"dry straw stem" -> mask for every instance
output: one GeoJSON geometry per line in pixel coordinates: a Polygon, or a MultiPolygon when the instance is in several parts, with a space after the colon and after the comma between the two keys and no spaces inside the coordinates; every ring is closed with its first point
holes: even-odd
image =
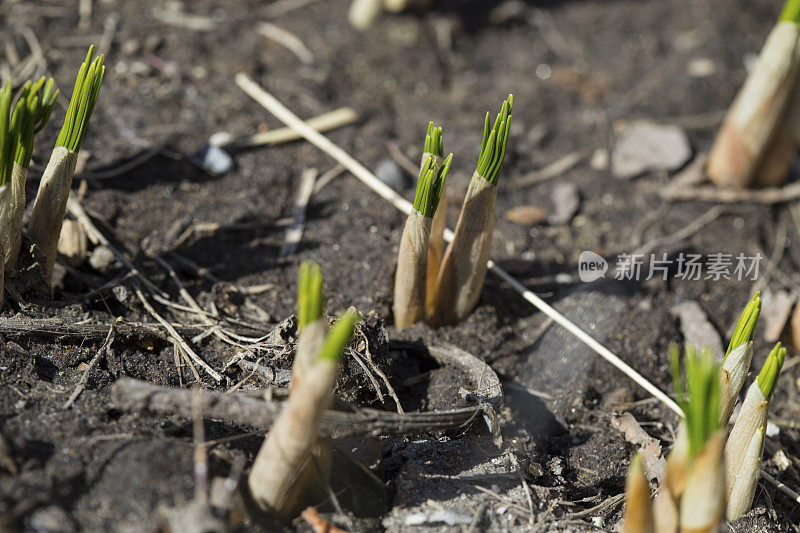
{"type": "Polygon", "coordinates": [[[329,470],[329,450],[325,442],[320,440],[318,434],[320,418],[331,402],[338,371],[339,358],[354,329],[358,315],[349,311],[340,318],[326,337],[326,322],[322,315],[322,277],[317,265],[304,264],[301,270],[299,285],[298,313],[302,322],[293,369],[289,399],[273,425],[257,456],[248,479],[248,487],[253,501],[263,510],[283,519],[291,518],[301,510],[303,495],[320,475],[325,476],[329,470]]]}
{"type": "Polygon", "coordinates": [[[650,533],[654,531],[652,505],[649,485],[645,476],[641,456],[637,454],[632,458],[626,482],[626,498],[623,527],[623,533],[650,533]]]}
{"type": "Polygon", "coordinates": [[[97,99],[104,73],[103,54],[92,60],[93,47],[90,47],[86,60],[80,67],[64,122],[49,162],[43,174],[34,204],[30,221],[30,236],[39,247],[44,251],[46,259],[45,267],[47,279],[51,277],[57,253],[57,245],[77,160],[77,155],[86,132],[87,126],[97,99]]]}
{"type": "Polygon", "coordinates": [[[685,533],[709,533],[718,531],[719,524],[725,513],[726,502],[725,479],[725,466],[723,458],[723,448],[725,441],[725,435],[724,430],[718,430],[705,444],[695,457],[688,473],[686,487],[681,499],[680,508],[680,532],[685,533]]]}
{"type": "Polygon", "coordinates": [[[424,319],[427,288],[426,278],[427,272],[428,244],[434,216],[452,159],[451,153],[436,174],[433,157],[429,156],[426,162],[421,168],[412,212],[408,215],[401,239],[399,250],[394,292],[393,309],[396,328],[402,329],[424,319]]]}
{"type": "Polygon", "coordinates": [[[784,12],[765,42],[755,68],[751,71],[730,108],[709,156],[707,171],[711,180],[718,184],[740,189],[756,184],[759,171],[783,121],[800,67],[800,29],[797,5],[799,0],[789,0],[785,5],[784,12]]]}
{"type": "Polygon", "coordinates": [[[483,138],[477,168],[471,179],[455,230],[453,239],[444,255],[437,280],[436,301],[430,320],[431,324],[436,326],[456,324],[465,318],[477,304],[486,275],[494,225],[494,215],[499,173],[504,160],[509,134],[513,96],[509,95],[490,130],[489,114],[486,115],[483,138]]]}

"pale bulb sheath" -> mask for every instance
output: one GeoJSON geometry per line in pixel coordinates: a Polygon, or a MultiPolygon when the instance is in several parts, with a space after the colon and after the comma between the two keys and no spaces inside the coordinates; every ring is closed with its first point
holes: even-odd
{"type": "Polygon", "coordinates": [[[425,313],[426,283],[428,244],[433,220],[414,210],[409,215],[405,224],[398,253],[398,263],[395,278],[393,309],[395,324],[398,329],[407,327],[423,319],[425,313]]]}
{"type": "MultiPolygon", "coordinates": [[[[11,185],[8,182],[0,187],[0,221],[5,221],[10,217],[11,203],[11,185]]],[[[7,252],[10,240],[7,226],[0,226],[0,250],[5,258],[7,252]]],[[[5,292],[4,287],[4,268],[0,268],[0,310],[2,310],[5,292]]]]}
{"type": "Polygon", "coordinates": [[[436,304],[431,320],[433,325],[448,325],[458,323],[470,313],[478,302],[486,274],[494,225],[494,216],[497,188],[475,172],[471,179],[455,230],[453,239],[444,255],[438,276],[436,304]]]}
{"type": "Polygon", "coordinates": [[[5,257],[5,269],[10,270],[16,265],[21,245],[21,236],[22,222],[24,214],[26,201],[26,193],[25,189],[28,170],[14,161],[11,179],[11,195],[10,199],[11,205],[8,216],[8,220],[1,223],[5,226],[8,223],[10,240],[9,244],[5,257]]]}
{"type": "Polygon", "coordinates": [[[739,346],[730,352],[726,358],[720,370],[720,420],[723,425],[726,425],[737,402],[739,392],[747,376],[750,366],[753,354],[752,342],[748,342],[739,346]]]}
{"type": "Polygon", "coordinates": [[[756,379],[751,385],[748,390],[737,419],[732,429],[725,447],[725,458],[727,473],[727,494],[731,494],[735,485],[745,457],[745,452],[749,448],[752,438],[759,430],[763,430],[766,426],[766,420],[770,402],[764,397],[756,379]]]}
{"type": "Polygon", "coordinates": [[[69,150],[61,145],[54,149],[40,182],[29,225],[29,233],[34,242],[44,251],[46,260],[45,271],[48,282],[51,277],[57,254],[57,246],[77,160],[77,153],[69,150]]]}
{"type": "Polygon", "coordinates": [[[653,513],[650,494],[650,489],[641,464],[641,459],[636,459],[631,463],[631,467],[626,480],[626,497],[624,514],[623,533],[653,533],[653,513]]]}
{"type": "Polygon", "coordinates": [[[725,468],[723,456],[723,447],[725,440],[724,430],[719,430],[706,443],[694,458],[690,467],[687,479],[686,487],[680,501],[680,533],[709,533],[718,531],[719,523],[723,517],[726,505],[725,476],[725,468]]]}
{"type": "Polygon", "coordinates": [[[295,512],[303,494],[308,488],[308,482],[319,482],[313,459],[315,448],[318,453],[325,451],[318,438],[318,426],[321,415],[330,404],[337,375],[337,361],[317,357],[327,330],[324,320],[319,320],[303,328],[298,344],[289,399],[274,423],[257,456],[248,479],[248,488],[253,499],[264,511],[272,513],[282,518],[289,518],[295,512]]]}
{"type": "MultiPolygon", "coordinates": [[[[734,521],[750,510],[758,483],[764,448],[764,430],[759,430],[752,437],[746,450],[741,450],[744,455],[740,468],[736,475],[732,490],[729,495],[727,514],[728,521],[734,521]]],[[[726,477],[730,479],[732,473],[728,472],[726,477]]]]}
{"type": "Polygon", "coordinates": [[[709,176],[716,184],[742,189],[753,184],[758,170],[783,119],[800,64],[800,46],[798,42],[800,28],[793,22],[784,21],[778,23],[767,38],[755,67],[749,75],[731,106],[721,127],[714,145],[709,155],[707,171],[709,176]]]}

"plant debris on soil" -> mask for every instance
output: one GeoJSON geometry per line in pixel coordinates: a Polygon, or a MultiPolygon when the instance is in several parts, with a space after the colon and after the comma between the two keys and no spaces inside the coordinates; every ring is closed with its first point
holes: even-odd
{"type": "MultiPolygon", "coordinates": [[[[84,262],[57,263],[52,291],[43,288],[33,255],[11,286],[0,319],[0,531],[153,531],[179,523],[195,492],[193,419],[180,414],[122,409],[111,398],[115,382],[128,377],[166,387],[246,394],[288,384],[298,266],[307,259],[321,264],[330,316],[353,306],[368,318],[346,353],[337,396],[342,405],[398,411],[395,393],[408,412],[474,405],[467,377],[392,349],[390,339],[424,346],[451,344],[489,364],[503,383],[504,402],[494,417],[502,443],[491,432],[492,421],[480,415],[462,428],[401,435],[345,436],[334,439],[334,473],[313,511],[287,525],[245,518],[235,531],[309,530],[327,523],[349,531],[610,531],[621,521],[625,478],[631,456],[647,434],[669,450],[679,418],[490,273],[475,311],[460,325],[434,329],[421,323],[397,333],[390,325],[395,260],[405,217],[311,145],[302,141],[230,151],[231,171],[212,175],[201,166],[209,137],[225,131],[235,139],[283,126],[233,84],[235,73],[245,72],[304,119],[349,106],[360,119],[325,134],[410,199],[415,177],[404,165],[416,166],[429,119],[442,126],[445,150],[456,154],[448,176],[448,205],[459,206],[475,166],[484,113],[513,92],[514,119],[498,193],[492,256],[502,267],[664,391],[671,392],[667,348],[694,330],[681,320],[704,315],[703,336],[719,335],[723,347],[744,304],[757,289],[797,293],[800,285],[800,221],[794,196],[731,203],[664,199],[672,183],[708,151],[724,114],[777,15],[775,3],[740,0],[569,0],[548,2],[443,0],[430,9],[383,17],[362,33],[347,25],[348,0],[310,1],[272,17],[273,2],[215,1],[2,2],[2,77],[51,75],[66,88],[89,43],[105,54],[106,76],[83,147],[72,193],[106,243],[91,238],[84,262]],[[674,266],[679,253],[762,256],[757,279],[681,279],[674,266]],[[655,138],[664,129],[681,152],[664,154],[656,140],[639,153],[626,141],[624,179],[615,178],[614,147],[624,132],[644,124],[655,138]],[[667,273],[616,280],[617,255],[637,252],[674,261],[667,273]],[[282,254],[288,227],[295,223],[301,176],[311,168],[319,172],[295,252],[282,254]],[[605,280],[581,283],[577,259],[590,250],[610,261],[605,280]],[[294,33],[309,53],[299,56],[258,30],[264,21],[294,33]]],[[[800,368],[797,349],[791,347],[772,404],[764,467],[788,487],[800,488],[800,368]]],[[[263,440],[264,429],[219,419],[203,419],[210,479],[246,474],[263,440]]],[[[770,484],[760,482],[752,511],[730,526],[735,531],[797,531],[800,506],[770,484]]],[[[52,126],[38,137],[26,193],[32,199],[57,130],[52,126]]],[[[770,348],[757,329],[753,368],[760,368],[770,348]]],[[[60,124],[66,110],[59,100],[51,123],[60,124]]],[[[459,210],[447,212],[451,229],[459,210]]]]}

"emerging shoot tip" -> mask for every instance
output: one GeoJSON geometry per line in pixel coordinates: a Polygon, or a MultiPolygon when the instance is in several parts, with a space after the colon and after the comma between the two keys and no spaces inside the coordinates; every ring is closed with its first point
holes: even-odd
{"type": "Polygon", "coordinates": [[[79,69],[75,84],[63,126],[56,142],[56,146],[63,146],[72,151],[77,152],[80,148],[90,118],[97,99],[104,74],[105,69],[103,62],[105,57],[101,54],[93,59],[93,44],[89,49],[86,59],[79,69]]]}
{"type": "Polygon", "coordinates": [[[496,186],[504,159],[509,135],[513,95],[510,94],[504,102],[491,130],[488,111],[485,120],[483,138],[477,168],[477,174],[496,186]]]}
{"type": "Polygon", "coordinates": [[[781,13],[779,17],[779,22],[792,22],[796,24],[800,24],[800,0],[787,0],[785,3],[781,13]]]}
{"type": "Polygon", "coordinates": [[[762,304],[759,290],[752,298],[743,311],[738,320],[725,356],[727,358],[731,351],[743,344],[752,340],[754,330],[760,314],[762,304]]]}
{"type": "Polygon", "coordinates": [[[453,155],[449,154],[438,171],[437,174],[432,155],[428,157],[421,169],[417,184],[413,208],[427,218],[432,218],[435,213],[439,203],[444,187],[445,180],[451,164],[453,155]]]}
{"type": "Polygon", "coordinates": [[[320,266],[312,262],[303,262],[300,267],[298,283],[298,308],[297,312],[298,326],[298,330],[302,330],[305,326],[320,319],[323,314],[324,297],[323,292],[323,278],[320,266]]]}
{"type": "Polygon", "coordinates": [[[692,346],[686,346],[685,366],[686,386],[684,387],[681,370],[680,351],[677,345],[671,345],[670,350],[670,361],[674,388],[677,402],[684,413],[686,422],[690,456],[694,456],[703,446],[708,439],[716,432],[720,425],[719,418],[720,401],[719,384],[719,369],[710,351],[705,347],[698,355],[692,346]]]}
{"type": "Polygon", "coordinates": [[[773,392],[785,358],[786,353],[786,349],[782,347],[779,341],[770,352],[758,376],[758,384],[765,398],[769,400],[773,392]]]}
{"type": "Polygon", "coordinates": [[[360,319],[359,313],[352,311],[346,311],[336,322],[327,336],[317,358],[322,360],[337,361],[350,338],[356,325],[360,319]]]}

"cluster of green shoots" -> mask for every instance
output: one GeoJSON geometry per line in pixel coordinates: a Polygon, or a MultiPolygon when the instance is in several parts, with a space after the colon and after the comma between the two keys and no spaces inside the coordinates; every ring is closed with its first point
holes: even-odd
{"type": "Polygon", "coordinates": [[[719,369],[710,350],[704,347],[698,354],[693,346],[686,346],[685,365],[685,386],[681,366],[680,348],[674,344],[670,348],[670,363],[676,400],[684,414],[689,446],[689,455],[695,456],[708,440],[720,427],[719,414],[720,400],[719,369]]]}
{"type": "Polygon", "coordinates": [[[510,116],[513,103],[513,95],[509,95],[502,105],[501,110],[492,126],[490,122],[490,115],[488,111],[485,118],[483,137],[477,167],[477,173],[492,184],[496,185],[505,156],[510,130],[510,116]]]}
{"type": "Polygon", "coordinates": [[[756,293],[745,308],[737,322],[722,365],[717,365],[709,349],[703,348],[699,352],[690,346],[686,346],[685,373],[681,368],[680,349],[673,345],[670,349],[670,362],[676,399],[684,417],[676,442],[667,459],[666,473],[661,481],[658,496],[652,503],[641,469],[641,461],[632,462],[628,480],[625,532],[642,530],[654,525],[658,531],[717,531],[721,519],[736,520],[751,508],[761,470],[768,411],[787,351],[778,342],[770,351],[758,376],[748,388],[737,418],[727,437],[722,429],[728,422],[750,368],[754,333],[761,309],[761,295],[756,293]]]}
{"type": "Polygon", "coordinates": [[[87,129],[88,123],[98,97],[101,84],[104,76],[105,68],[103,64],[105,58],[102,54],[93,59],[93,45],[88,50],[86,59],[82,64],[78,73],[64,123],[56,142],[56,146],[63,146],[74,152],[79,150],[87,129]]]}
{"type": "Polygon", "coordinates": [[[418,180],[413,204],[413,208],[427,218],[433,217],[440,202],[441,196],[445,186],[446,177],[452,162],[453,155],[449,154],[440,168],[436,168],[433,156],[428,156],[420,172],[418,180]]]}
{"type": "Polygon", "coordinates": [[[42,78],[35,82],[28,81],[19,93],[12,111],[12,88],[10,82],[7,82],[0,93],[0,160],[2,164],[0,168],[0,186],[5,185],[11,178],[14,162],[24,168],[29,166],[33,152],[33,146],[34,134],[42,130],[49,120],[58,92],[54,87],[54,80],[42,78]]]}

